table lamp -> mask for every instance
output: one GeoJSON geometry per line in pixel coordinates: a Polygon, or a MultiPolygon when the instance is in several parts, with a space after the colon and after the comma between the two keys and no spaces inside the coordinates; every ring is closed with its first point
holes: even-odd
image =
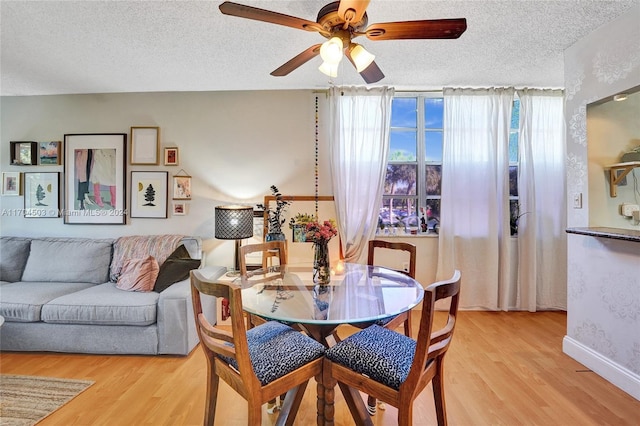
{"type": "Polygon", "coordinates": [[[221,206],[215,207],[215,238],[226,240],[235,240],[235,246],[234,265],[235,269],[233,273],[227,275],[235,275],[239,274],[239,250],[242,239],[253,237],[253,207],[247,206],[232,205],[230,206],[221,206]]]}

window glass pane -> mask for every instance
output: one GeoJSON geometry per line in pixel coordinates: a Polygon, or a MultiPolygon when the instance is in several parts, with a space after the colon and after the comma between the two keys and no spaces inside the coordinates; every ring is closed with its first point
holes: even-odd
{"type": "Polygon", "coordinates": [[[428,162],[442,162],[443,135],[442,131],[426,131],[425,134],[425,160],[428,162]]]}
{"type": "Polygon", "coordinates": [[[516,132],[511,132],[509,135],[509,162],[518,162],[518,133],[516,132]]]}
{"type": "Polygon", "coordinates": [[[440,195],[441,193],[442,169],[441,165],[426,165],[426,195],[440,195]]]}
{"type": "Polygon", "coordinates": [[[441,199],[427,199],[426,212],[426,221],[429,228],[433,228],[433,224],[439,222],[440,218],[440,209],[441,199]]]}
{"type": "Polygon", "coordinates": [[[416,161],[417,157],[417,138],[416,131],[406,131],[392,130],[390,133],[390,150],[389,161],[416,161]]]}
{"type": "Polygon", "coordinates": [[[425,110],[424,116],[425,120],[425,128],[443,128],[443,98],[426,98],[424,102],[425,110]]]}
{"type": "Polygon", "coordinates": [[[413,198],[385,198],[383,201],[383,205],[380,210],[379,221],[386,225],[395,225],[408,226],[405,224],[409,223],[409,226],[413,226],[417,225],[417,218],[416,209],[417,199],[413,198]]]}
{"type": "Polygon", "coordinates": [[[416,187],[417,165],[397,164],[387,164],[387,173],[385,178],[384,195],[416,195],[416,187]]]}
{"type": "Polygon", "coordinates": [[[518,200],[510,200],[510,235],[517,235],[518,227],[518,220],[520,215],[519,208],[519,204],[518,200]]]}
{"type": "Polygon", "coordinates": [[[404,127],[417,128],[417,98],[408,98],[401,97],[393,99],[392,104],[391,127],[404,127]]]}
{"type": "Polygon", "coordinates": [[[517,166],[510,166],[509,169],[509,195],[512,196],[518,196],[518,186],[517,182],[518,168],[517,166]]]}
{"type": "Polygon", "coordinates": [[[511,129],[518,129],[519,127],[519,112],[520,102],[519,100],[515,100],[513,104],[512,114],[511,119],[511,129]]]}

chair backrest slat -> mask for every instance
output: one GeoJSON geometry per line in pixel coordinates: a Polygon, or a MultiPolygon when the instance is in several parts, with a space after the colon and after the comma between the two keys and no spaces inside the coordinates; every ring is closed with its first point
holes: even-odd
{"type": "Polygon", "coordinates": [[[370,240],[368,248],[368,258],[367,262],[370,266],[375,264],[375,248],[394,250],[399,250],[408,252],[409,256],[409,271],[399,271],[415,279],[416,273],[416,246],[410,243],[402,242],[390,242],[382,240],[370,240]]]}
{"type": "Polygon", "coordinates": [[[271,241],[268,242],[252,244],[248,244],[240,247],[239,254],[239,259],[240,273],[243,275],[247,275],[247,267],[246,258],[247,254],[258,252],[262,252],[262,268],[267,269],[267,259],[271,256],[277,257],[280,265],[285,265],[287,262],[287,252],[286,241],[271,241]]]}

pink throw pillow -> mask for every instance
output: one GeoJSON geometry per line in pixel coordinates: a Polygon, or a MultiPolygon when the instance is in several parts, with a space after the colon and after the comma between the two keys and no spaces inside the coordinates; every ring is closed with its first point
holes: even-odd
{"type": "Polygon", "coordinates": [[[132,291],[148,292],[152,291],[159,272],[159,267],[158,263],[154,257],[150,256],[143,259],[127,259],[122,267],[120,275],[115,286],[121,290],[132,291]]]}

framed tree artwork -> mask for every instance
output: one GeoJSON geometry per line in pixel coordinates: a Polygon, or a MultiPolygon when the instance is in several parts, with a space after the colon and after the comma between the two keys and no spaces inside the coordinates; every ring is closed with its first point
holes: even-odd
{"type": "Polygon", "coordinates": [[[131,218],[168,218],[168,172],[153,172],[131,171],[131,198],[130,202],[131,210],[131,218]]]}
{"type": "Polygon", "coordinates": [[[40,173],[25,173],[24,217],[29,218],[56,218],[60,216],[59,203],[59,172],[42,172],[40,173]]]}
{"type": "Polygon", "coordinates": [[[125,202],[126,182],[125,168],[126,164],[126,151],[127,135],[122,133],[114,134],[66,134],[64,138],[64,180],[65,184],[64,223],[69,224],[125,224],[126,216],[125,202]]]}

